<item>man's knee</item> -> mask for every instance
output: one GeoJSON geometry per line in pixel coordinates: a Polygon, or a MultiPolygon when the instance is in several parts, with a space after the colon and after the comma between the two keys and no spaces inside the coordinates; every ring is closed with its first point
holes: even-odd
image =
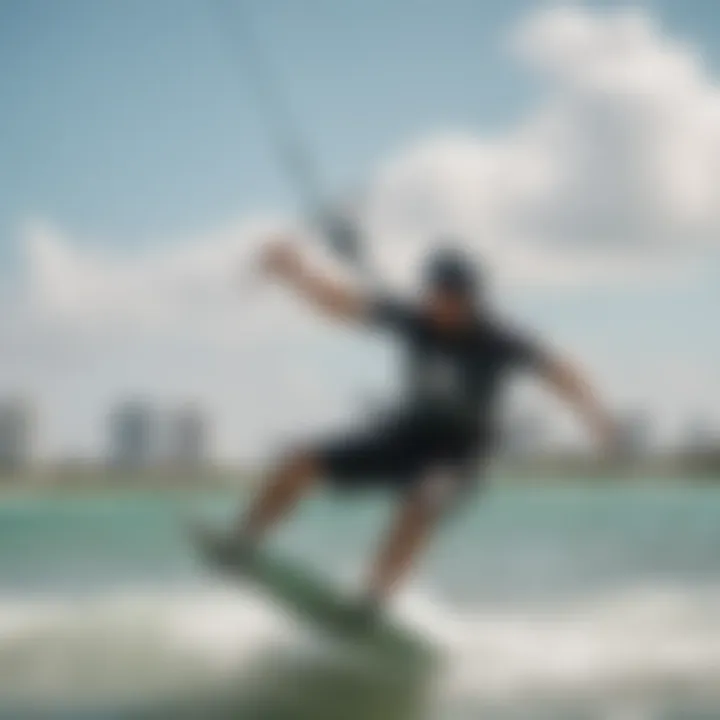
{"type": "Polygon", "coordinates": [[[317,452],[310,448],[296,448],[287,453],[281,464],[280,474],[293,477],[300,482],[311,482],[318,478],[322,472],[322,462],[317,452]]]}
{"type": "Polygon", "coordinates": [[[420,509],[429,515],[438,517],[446,515],[458,502],[462,493],[462,482],[457,473],[448,470],[442,471],[435,471],[427,474],[415,489],[414,494],[414,499],[420,509]]]}

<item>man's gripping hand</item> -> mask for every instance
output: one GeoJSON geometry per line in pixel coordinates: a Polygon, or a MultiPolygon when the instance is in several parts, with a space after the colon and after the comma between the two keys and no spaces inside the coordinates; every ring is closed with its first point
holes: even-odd
{"type": "Polygon", "coordinates": [[[260,253],[259,264],[260,271],[269,277],[291,282],[302,275],[305,269],[305,261],[298,247],[292,241],[292,237],[285,235],[277,235],[270,239],[260,253]]]}

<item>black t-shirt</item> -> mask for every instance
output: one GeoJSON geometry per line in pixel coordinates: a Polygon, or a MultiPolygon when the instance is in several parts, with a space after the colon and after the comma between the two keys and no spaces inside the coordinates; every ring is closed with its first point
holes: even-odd
{"type": "Polygon", "coordinates": [[[513,369],[538,369],[544,361],[544,352],[535,342],[497,322],[479,319],[466,329],[456,333],[439,330],[423,314],[419,308],[393,299],[380,299],[373,302],[370,317],[371,325],[393,332],[405,347],[406,396],[403,412],[436,420],[445,426],[454,425],[465,431],[470,430],[488,439],[495,435],[496,405],[502,382],[513,369]]]}

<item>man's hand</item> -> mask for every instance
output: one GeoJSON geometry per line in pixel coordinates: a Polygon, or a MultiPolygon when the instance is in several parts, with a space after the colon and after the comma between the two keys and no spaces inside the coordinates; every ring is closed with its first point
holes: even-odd
{"type": "Polygon", "coordinates": [[[605,459],[612,459],[618,452],[619,440],[619,430],[613,418],[604,411],[593,421],[593,431],[597,441],[599,449],[605,459]]]}
{"type": "Polygon", "coordinates": [[[302,256],[300,252],[287,236],[277,236],[272,239],[262,251],[260,257],[260,270],[269,276],[287,280],[293,280],[303,274],[304,264],[302,256]]]}

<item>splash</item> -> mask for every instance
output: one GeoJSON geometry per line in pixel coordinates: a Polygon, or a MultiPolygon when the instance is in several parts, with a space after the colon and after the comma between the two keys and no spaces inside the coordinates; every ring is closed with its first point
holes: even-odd
{"type": "MultiPolygon", "coordinates": [[[[603,713],[602,718],[650,717],[638,699],[667,695],[710,698],[720,708],[720,651],[720,589],[639,589],[616,596],[518,611],[486,606],[454,607],[417,590],[400,599],[398,611],[445,647],[448,663],[438,684],[441,703],[450,717],[463,717],[462,708],[538,707],[538,701],[598,703],[630,697],[635,704],[603,713]]],[[[137,592],[78,601],[48,597],[31,602],[0,601],[0,707],[79,705],[208,695],[256,681],[262,661],[275,651],[298,660],[292,673],[297,685],[298,667],[307,669],[320,646],[308,642],[290,619],[254,595],[219,586],[186,594],[137,592]]],[[[289,681],[275,662],[274,687],[288,687],[289,681]]]]}

